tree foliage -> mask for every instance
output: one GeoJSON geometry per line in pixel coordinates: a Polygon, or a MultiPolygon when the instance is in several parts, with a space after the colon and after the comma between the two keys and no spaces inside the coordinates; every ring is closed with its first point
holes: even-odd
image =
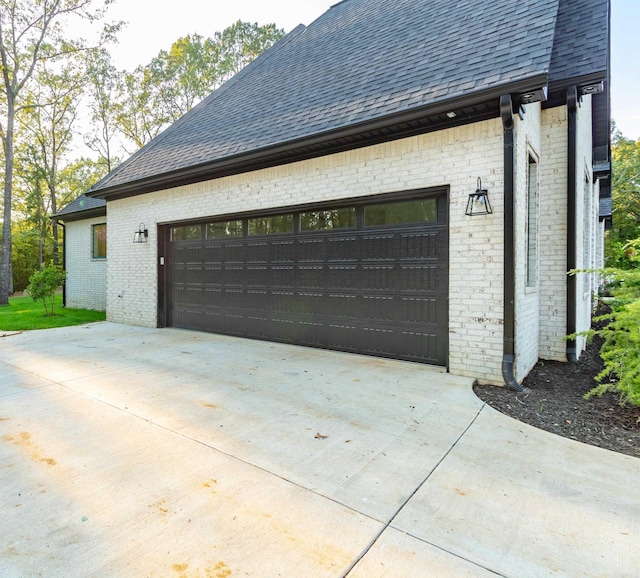
{"type": "Polygon", "coordinates": [[[85,57],[85,73],[90,99],[89,105],[92,124],[91,131],[86,134],[84,141],[88,148],[98,154],[105,164],[108,172],[114,169],[120,162],[116,149],[117,145],[116,101],[117,90],[120,85],[122,76],[111,61],[110,55],[105,48],[97,48],[88,52],[85,57]]]}
{"type": "Polygon", "coordinates": [[[196,34],[177,39],[168,50],[161,50],[147,66],[140,66],[132,72],[121,73],[119,84],[120,89],[114,105],[116,127],[131,145],[126,152],[133,152],[147,143],[169,125],[178,119],[282,37],[284,32],[273,24],[262,25],[238,21],[221,32],[216,32],[213,38],[205,38],[196,34]]]}
{"type": "Polygon", "coordinates": [[[613,208],[613,228],[608,234],[606,252],[608,266],[628,268],[633,266],[626,255],[629,241],[640,237],[640,140],[634,141],[623,136],[614,126],[612,145],[612,186],[613,208]]]}
{"type": "MultiPolygon", "coordinates": [[[[27,160],[23,162],[26,172],[38,179],[33,190],[43,194],[46,190],[47,202],[41,202],[42,207],[46,204],[45,218],[55,213],[72,199],[61,194],[60,185],[60,170],[71,149],[83,86],[83,77],[78,65],[71,60],[67,60],[57,73],[45,68],[40,69],[34,78],[35,82],[24,94],[22,108],[18,115],[19,124],[23,138],[20,139],[30,153],[27,160]]],[[[59,259],[59,238],[57,222],[52,222],[53,260],[57,266],[59,259]]]]}
{"type": "MultiPolygon", "coordinates": [[[[0,137],[3,146],[4,160],[3,220],[2,235],[2,253],[0,261],[0,305],[8,305],[8,297],[12,287],[12,241],[11,236],[14,165],[14,146],[16,115],[24,106],[23,95],[27,86],[43,64],[60,61],[84,49],[86,44],[78,39],[71,39],[66,34],[64,24],[72,15],[91,21],[102,18],[103,10],[112,0],[101,0],[101,9],[92,7],[94,0],[49,0],[45,1],[23,0],[0,0],[0,61],[1,65],[0,102],[3,119],[0,125],[0,137]]],[[[117,26],[104,26],[103,39],[111,38],[117,26]]]]}

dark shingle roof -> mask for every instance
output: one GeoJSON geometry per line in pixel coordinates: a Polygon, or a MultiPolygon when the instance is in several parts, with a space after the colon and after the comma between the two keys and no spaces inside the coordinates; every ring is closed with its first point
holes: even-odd
{"type": "MultiPolygon", "coordinates": [[[[551,70],[559,0],[425,0],[343,0],[306,28],[300,26],[97,184],[89,193],[109,195],[128,184],[178,172],[209,163],[269,150],[284,143],[303,143],[308,139],[412,111],[501,87],[508,88],[529,79],[544,85],[550,72],[559,76],[588,68],[590,64],[569,59],[571,44],[555,40],[555,69],[551,70]]],[[[560,0],[564,3],[602,3],[607,0],[560,0]]]]}
{"type": "Polygon", "coordinates": [[[53,216],[62,220],[72,220],[94,216],[106,215],[106,200],[89,197],[83,194],[67,205],[53,216]]]}
{"type": "Polygon", "coordinates": [[[608,69],[609,39],[609,31],[607,27],[609,6],[608,0],[561,0],[558,13],[549,82],[559,82],[588,77],[594,74],[605,74],[608,69]]]}

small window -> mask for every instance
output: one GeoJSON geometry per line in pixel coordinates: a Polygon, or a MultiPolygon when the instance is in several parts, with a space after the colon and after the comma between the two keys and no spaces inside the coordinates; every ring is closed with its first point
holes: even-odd
{"type": "Polygon", "coordinates": [[[538,209],[537,196],[537,162],[529,155],[527,178],[527,215],[526,254],[527,258],[526,265],[526,287],[535,287],[537,283],[537,257],[538,237],[537,230],[538,224],[537,213],[538,209]]]}
{"type": "Polygon", "coordinates": [[[282,233],[293,233],[293,214],[286,214],[284,215],[280,215],[254,218],[248,219],[248,231],[249,235],[264,235],[282,233]]]}
{"type": "Polygon", "coordinates": [[[185,225],[187,226],[172,227],[171,232],[171,241],[181,241],[202,240],[202,229],[201,225],[185,225]]]}
{"type": "Polygon", "coordinates": [[[98,224],[92,226],[92,258],[97,259],[105,259],[107,255],[107,224],[98,224]]]}
{"type": "Polygon", "coordinates": [[[211,239],[227,237],[237,237],[243,235],[243,231],[242,220],[234,220],[232,221],[223,221],[208,224],[206,230],[206,238],[211,239]]]}
{"type": "Polygon", "coordinates": [[[302,231],[310,231],[345,228],[355,227],[356,221],[356,212],[354,207],[340,209],[306,212],[301,214],[300,221],[300,226],[302,231]]]}
{"type": "Polygon", "coordinates": [[[407,224],[425,222],[437,222],[437,200],[433,198],[427,199],[371,205],[364,207],[365,226],[400,224],[407,224]]]}

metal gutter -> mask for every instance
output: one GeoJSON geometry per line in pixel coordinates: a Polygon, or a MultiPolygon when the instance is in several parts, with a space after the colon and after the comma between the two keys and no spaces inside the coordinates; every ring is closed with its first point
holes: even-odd
{"type": "MultiPolygon", "coordinates": [[[[567,252],[566,259],[568,272],[575,270],[577,265],[576,248],[576,233],[577,229],[576,216],[576,192],[577,180],[576,176],[577,168],[577,120],[578,98],[577,86],[573,85],[567,91],[568,127],[567,161],[568,167],[567,190],[567,252]]],[[[576,331],[576,301],[577,275],[568,275],[566,299],[567,306],[566,329],[566,335],[573,335],[576,331]]],[[[567,339],[566,346],[566,352],[567,360],[574,363],[578,361],[575,339],[567,339]]]]}
{"type": "Polygon", "coordinates": [[[511,95],[503,95],[500,99],[500,113],[503,126],[504,142],[504,273],[504,324],[502,374],[506,386],[516,392],[528,391],[517,380],[514,373],[515,357],[515,253],[514,200],[515,166],[515,153],[514,130],[515,126],[512,100],[511,95]]]}
{"type": "Polygon", "coordinates": [[[79,220],[83,220],[96,217],[101,217],[106,216],[106,205],[101,207],[73,212],[67,213],[58,213],[50,218],[55,219],[59,222],[62,220],[69,222],[79,220]]]}

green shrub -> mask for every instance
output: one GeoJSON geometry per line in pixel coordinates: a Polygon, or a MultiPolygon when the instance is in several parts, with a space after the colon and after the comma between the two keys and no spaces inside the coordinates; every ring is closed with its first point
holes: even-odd
{"type": "Polygon", "coordinates": [[[42,268],[42,270],[34,272],[29,278],[29,284],[26,291],[35,301],[42,301],[45,311],[45,316],[52,316],[54,313],[54,299],[56,290],[61,286],[66,277],[66,272],[59,267],[50,262],[50,264],[42,268]]]}
{"type": "Polygon", "coordinates": [[[603,270],[604,277],[609,280],[608,291],[612,297],[610,302],[611,313],[595,318],[594,321],[610,321],[599,329],[590,331],[590,335],[598,335],[604,338],[600,353],[604,363],[604,370],[595,378],[600,384],[586,394],[585,398],[611,391],[620,393],[621,402],[640,406],[640,239],[627,243],[623,250],[629,259],[631,268],[626,269],[612,268],[603,270]]]}

